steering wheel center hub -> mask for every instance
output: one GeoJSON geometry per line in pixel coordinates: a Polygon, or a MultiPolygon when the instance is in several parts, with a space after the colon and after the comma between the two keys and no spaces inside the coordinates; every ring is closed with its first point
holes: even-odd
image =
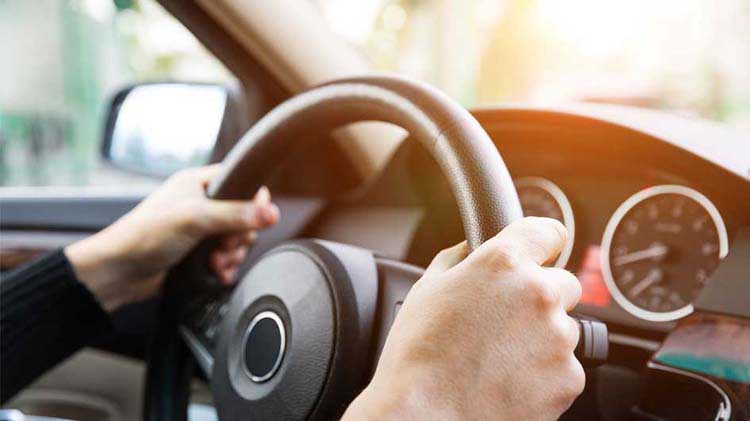
{"type": "Polygon", "coordinates": [[[372,346],[372,329],[377,297],[377,271],[372,252],[338,244],[312,240],[286,243],[275,248],[264,255],[241,277],[230,299],[223,319],[210,380],[212,392],[217,399],[217,410],[220,419],[331,419],[337,416],[342,401],[353,399],[351,394],[365,386],[366,370],[355,368],[372,346]]]}
{"type": "Polygon", "coordinates": [[[283,321],[274,311],[264,311],[255,316],[251,322],[244,339],[244,366],[246,373],[253,382],[260,383],[267,381],[275,374],[281,364],[286,348],[286,332],[283,321]]]}

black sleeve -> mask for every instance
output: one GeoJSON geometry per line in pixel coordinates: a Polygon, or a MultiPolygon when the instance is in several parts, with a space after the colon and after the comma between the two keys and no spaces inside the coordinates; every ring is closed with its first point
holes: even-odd
{"type": "Polygon", "coordinates": [[[70,263],[62,250],[58,250],[4,276],[0,283],[0,402],[5,402],[43,373],[113,328],[108,315],[101,307],[91,292],[79,282],[70,263]]]}

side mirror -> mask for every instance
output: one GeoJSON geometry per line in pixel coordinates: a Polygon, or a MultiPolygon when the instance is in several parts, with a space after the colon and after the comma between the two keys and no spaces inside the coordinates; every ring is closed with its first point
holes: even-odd
{"type": "Polygon", "coordinates": [[[181,169],[208,163],[220,133],[228,102],[228,90],[220,85],[185,83],[167,83],[142,84],[125,88],[114,97],[108,111],[102,149],[104,159],[121,168],[150,176],[165,177],[181,169]]]}

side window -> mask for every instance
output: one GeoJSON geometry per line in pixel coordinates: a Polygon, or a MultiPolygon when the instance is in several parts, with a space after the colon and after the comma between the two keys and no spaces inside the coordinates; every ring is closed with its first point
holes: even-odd
{"type": "Polygon", "coordinates": [[[106,110],[111,97],[124,86],[138,82],[156,80],[226,83],[232,79],[231,75],[180,23],[153,0],[10,0],[0,2],[0,39],[13,41],[0,43],[0,56],[3,64],[0,68],[0,186],[51,186],[121,185],[125,179],[129,186],[156,183],[151,179],[124,173],[102,162],[99,151],[106,110]]]}

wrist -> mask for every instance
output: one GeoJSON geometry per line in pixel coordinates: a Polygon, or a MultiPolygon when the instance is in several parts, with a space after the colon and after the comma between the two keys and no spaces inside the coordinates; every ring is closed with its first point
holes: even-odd
{"type": "Polygon", "coordinates": [[[341,421],[366,420],[383,420],[410,419],[414,418],[414,411],[406,401],[399,400],[396,393],[393,391],[386,392],[374,389],[369,385],[350,405],[347,409],[341,421]]]}
{"type": "Polygon", "coordinates": [[[460,419],[460,412],[453,406],[454,400],[444,393],[440,393],[437,379],[430,379],[431,376],[424,376],[406,372],[402,372],[397,375],[384,377],[389,380],[384,383],[375,378],[367,388],[354,400],[345,413],[343,420],[395,420],[399,421],[412,420],[418,420],[430,418],[437,419],[460,419]]]}
{"type": "Polygon", "coordinates": [[[65,247],[64,251],[79,281],[90,290],[105,311],[112,312],[126,303],[133,301],[133,293],[128,286],[127,280],[122,276],[127,263],[123,257],[126,253],[121,248],[118,242],[107,240],[108,235],[106,230],[65,247]]]}

